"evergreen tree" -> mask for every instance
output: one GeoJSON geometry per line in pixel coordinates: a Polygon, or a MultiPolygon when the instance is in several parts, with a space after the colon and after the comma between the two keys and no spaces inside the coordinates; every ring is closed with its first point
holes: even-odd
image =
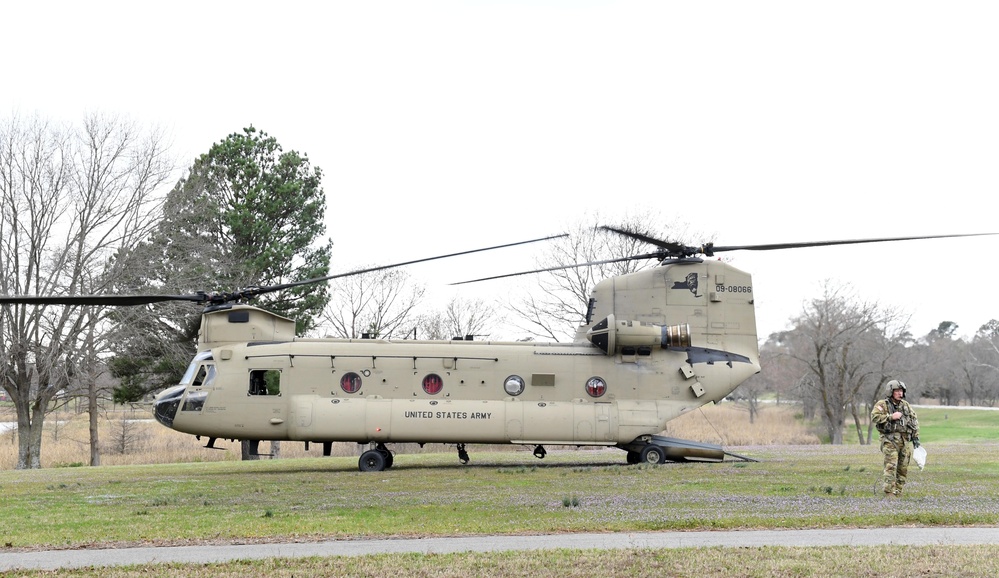
{"type": "MultiPolygon", "coordinates": [[[[130,286],[121,288],[122,292],[225,292],[249,287],[274,285],[327,276],[331,242],[323,239],[325,204],[320,168],[312,167],[307,157],[294,151],[285,152],[274,138],[252,127],[230,135],[201,156],[167,196],[162,219],[155,233],[132,254],[120,256],[131,264],[130,286]]],[[[119,351],[111,366],[123,384],[116,393],[117,402],[135,400],[146,393],[175,383],[195,352],[201,310],[186,303],[164,303],[137,310],[124,308],[118,313],[119,351]]],[[[297,332],[301,335],[309,329],[329,299],[326,283],[291,288],[259,297],[255,305],[297,320],[297,332]]]]}

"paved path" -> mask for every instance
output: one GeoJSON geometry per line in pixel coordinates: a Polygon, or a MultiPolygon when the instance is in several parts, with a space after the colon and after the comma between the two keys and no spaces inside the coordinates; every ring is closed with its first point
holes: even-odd
{"type": "Polygon", "coordinates": [[[518,536],[490,536],[412,539],[371,539],[297,543],[129,548],[94,550],[62,550],[0,554],[0,571],[16,569],[53,569],[157,563],[206,563],[277,557],[350,556],[385,553],[448,553],[472,551],[480,552],[529,550],[710,547],[810,546],[939,545],[999,544],[999,527],[954,528],[827,529],[817,530],[652,532],[642,533],[596,533],[518,536]]]}

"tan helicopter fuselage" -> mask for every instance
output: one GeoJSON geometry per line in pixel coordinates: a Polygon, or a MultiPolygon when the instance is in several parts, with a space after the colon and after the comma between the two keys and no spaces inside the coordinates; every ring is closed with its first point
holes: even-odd
{"type": "Polygon", "coordinates": [[[159,395],[153,412],[162,423],[182,432],[222,439],[373,442],[555,444],[625,446],[663,431],[668,421],[687,411],[722,399],[760,369],[751,276],[723,262],[688,260],[601,281],[592,292],[589,317],[572,343],[294,338],[294,322],[253,307],[238,304],[205,313],[198,354],[182,384],[159,395]]]}

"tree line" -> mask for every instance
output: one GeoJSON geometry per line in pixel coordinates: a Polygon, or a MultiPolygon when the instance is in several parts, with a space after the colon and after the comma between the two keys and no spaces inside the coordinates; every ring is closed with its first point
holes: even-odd
{"type": "Polygon", "coordinates": [[[909,316],[896,308],[859,299],[850,286],[827,281],[821,293],[807,303],[799,315],[790,320],[789,329],[772,334],[761,345],[762,372],[745,383],[736,393],[746,399],[753,413],[762,397],[771,396],[801,402],[805,417],[819,419],[831,444],[843,443],[849,424],[861,444],[871,443],[875,431],[869,417],[873,404],[887,395],[883,384],[892,379],[899,379],[907,384],[906,398],[912,403],[935,401],[943,405],[995,406],[999,398],[999,321],[992,320],[981,326],[970,339],[957,338],[957,324],[945,320],[924,336],[913,336],[909,329],[909,316]]]}

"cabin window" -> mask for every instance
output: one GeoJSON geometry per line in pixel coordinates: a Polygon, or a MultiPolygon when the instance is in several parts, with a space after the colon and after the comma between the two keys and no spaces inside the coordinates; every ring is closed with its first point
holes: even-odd
{"type": "Polygon", "coordinates": [[[251,370],[250,374],[248,395],[280,395],[280,385],[281,371],[272,369],[270,370],[251,370]]]}
{"type": "Polygon", "coordinates": [[[587,380],[585,387],[587,394],[593,397],[600,397],[606,393],[607,387],[606,381],[603,378],[594,376],[587,380]]]}
{"type": "Polygon", "coordinates": [[[504,389],[508,395],[515,396],[520,395],[525,389],[526,384],[524,379],[517,375],[511,375],[504,381],[504,389]]]}
{"type": "Polygon", "coordinates": [[[443,380],[438,374],[428,374],[423,379],[422,385],[424,390],[427,394],[434,395],[440,392],[443,388],[443,380]]]}
{"type": "Polygon", "coordinates": [[[343,391],[350,394],[355,393],[361,388],[362,382],[362,378],[357,373],[349,372],[341,376],[340,385],[343,391]]]}

